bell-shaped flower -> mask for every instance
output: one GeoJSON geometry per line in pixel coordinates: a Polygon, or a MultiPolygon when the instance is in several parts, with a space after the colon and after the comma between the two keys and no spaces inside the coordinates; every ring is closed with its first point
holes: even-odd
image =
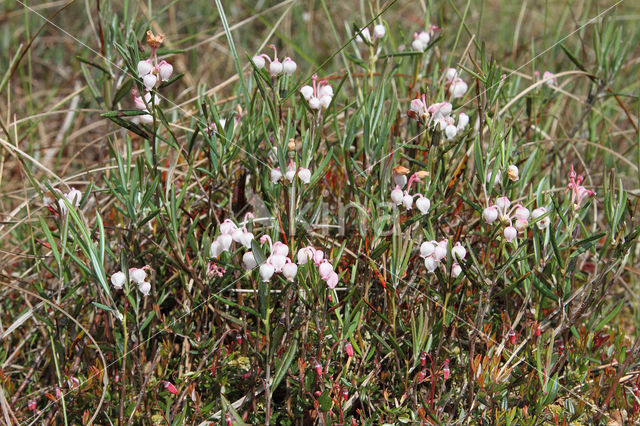
{"type": "Polygon", "coordinates": [[[126,277],[124,273],[120,271],[118,271],[112,275],[110,280],[115,289],[121,289],[126,281],[126,277]]]}
{"type": "Polygon", "coordinates": [[[275,270],[274,266],[269,263],[269,260],[261,265],[260,266],[259,271],[261,278],[263,282],[268,282],[274,274],[275,270]]]}
{"type": "Polygon", "coordinates": [[[290,182],[292,182],[295,177],[296,173],[296,167],[295,163],[292,161],[287,165],[287,170],[285,174],[285,178],[290,182]]]}
{"type": "Polygon", "coordinates": [[[214,240],[216,241],[213,241],[210,247],[210,255],[211,257],[216,258],[224,251],[221,244],[218,240],[214,240]]]}
{"type": "Polygon", "coordinates": [[[460,78],[455,78],[451,83],[449,87],[449,93],[452,98],[459,98],[464,96],[468,89],[468,85],[460,78]]]}
{"type": "Polygon", "coordinates": [[[147,90],[151,91],[155,86],[157,82],[157,77],[153,74],[147,74],[143,79],[143,83],[146,89],[147,90]]]}
{"type": "Polygon", "coordinates": [[[507,174],[508,176],[511,181],[515,182],[519,180],[519,170],[517,166],[515,165],[509,165],[507,170],[507,174]]]}
{"type": "Polygon", "coordinates": [[[409,194],[409,193],[405,191],[402,201],[402,202],[404,206],[407,210],[411,210],[413,205],[413,196],[409,194]]]}
{"type": "Polygon", "coordinates": [[[280,75],[283,71],[283,66],[281,62],[276,58],[276,59],[270,62],[269,68],[269,72],[272,77],[274,77],[280,75]]]}
{"type": "Polygon", "coordinates": [[[462,270],[461,266],[457,263],[454,263],[452,266],[451,272],[453,277],[457,277],[461,274],[462,270]]]}
{"type": "Polygon", "coordinates": [[[528,209],[522,206],[520,206],[516,208],[515,213],[515,217],[520,220],[524,220],[525,221],[529,219],[530,213],[528,209]]]}
{"type": "Polygon", "coordinates": [[[496,204],[498,207],[503,213],[504,214],[511,204],[511,201],[505,196],[501,197],[500,197],[496,200],[496,204]]]}
{"type": "Polygon", "coordinates": [[[311,86],[307,85],[304,85],[300,90],[300,92],[304,98],[308,101],[314,94],[314,90],[311,86]]]}
{"type": "Polygon", "coordinates": [[[420,249],[420,255],[421,257],[426,258],[430,256],[434,253],[436,245],[435,246],[434,242],[428,241],[426,241],[421,244],[420,249]]]}
{"type": "Polygon", "coordinates": [[[169,80],[173,72],[173,67],[171,64],[164,60],[163,60],[157,66],[159,75],[161,80],[165,82],[169,80]]]}
{"type": "Polygon", "coordinates": [[[486,208],[485,208],[483,212],[483,217],[486,223],[490,224],[494,222],[498,217],[499,213],[497,208],[495,206],[491,206],[486,208]]]}
{"type": "Polygon", "coordinates": [[[394,204],[399,205],[403,203],[403,199],[404,197],[403,192],[400,187],[397,184],[396,187],[392,190],[390,195],[391,199],[394,204]]]}
{"type": "Polygon", "coordinates": [[[251,242],[253,241],[254,237],[253,233],[249,232],[245,230],[242,235],[240,241],[241,244],[246,248],[251,248],[251,242]]]}
{"type": "Polygon", "coordinates": [[[327,280],[332,273],[334,272],[333,267],[329,261],[325,260],[318,266],[319,277],[320,276],[323,280],[327,280]]]}
{"type": "Polygon", "coordinates": [[[275,167],[277,168],[272,168],[270,172],[270,180],[272,183],[276,183],[282,178],[282,174],[279,167],[275,167]]]}
{"type": "Polygon", "coordinates": [[[313,256],[313,260],[315,265],[317,266],[321,264],[324,258],[324,254],[322,250],[315,250],[313,256]]]}
{"type": "Polygon", "coordinates": [[[311,179],[311,173],[309,169],[307,168],[300,168],[298,171],[298,176],[300,180],[301,181],[305,184],[309,184],[311,179]]]}
{"type": "Polygon", "coordinates": [[[378,24],[374,26],[373,33],[375,38],[379,39],[384,38],[384,37],[386,34],[386,29],[384,25],[382,24],[378,24]]]}
{"type": "Polygon", "coordinates": [[[285,244],[279,241],[278,241],[273,244],[272,250],[272,254],[274,254],[282,256],[287,256],[289,252],[289,247],[285,244]]]}
{"type": "Polygon", "coordinates": [[[454,259],[460,261],[464,259],[465,257],[467,252],[465,248],[459,243],[461,242],[457,242],[452,249],[452,254],[454,259]]]}
{"type": "Polygon", "coordinates": [[[507,242],[512,242],[517,236],[517,231],[515,227],[511,226],[506,226],[503,233],[505,238],[507,242]]]}
{"type": "MultiPolygon", "coordinates": [[[[535,220],[546,214],[547,212],[546,208],[542,207],[539,207],[541,208],[534,209],[531,214],[532,219],[535,220]]],[[[550,220],[548,216],[541,219],[536,222],[538,229],[542,230],[546,229],[549,225],[550,224],[550,220]]]]}
{"type": "Polygon", "coordinates": [[[315,250],[313,247],[308,246],[303,248],[299,249],[297,253],[297,261],[298,265],[302,265],[306,264],[311,260],[313,259],[315,250]]]}
{"type": "Polygon", "coordinates": [[[252,58],[252,60],[255,65],[258,69],[260,69],[264,68],[266,63],[265,59],[261,55],[257,55],[252,58]]]}
{"type": "Polygon", "coordinates": [[[434,252],[432,256],[436,261],[440,261],[446,257],[447,251],[447,246],[448,240],[444,239],[446,240],[439,241],[435,248],[434,252]]]}
{"type": "Polygon", "coordinates": [[[139,291],[145,296],[148,296],[150,292],[151,288],[151,284],[148,282],[144,281],[140,283],[139,282],[138,287],[139,291]]]}
{"type": "Polygon", "coordinates": [[[142,60],[138,62],[137,67],[138,77],[142,78],[149,74],[153,71],[154,67],[152,62],[150,58],[146,60],[142,60]]]}
{"type": "Polygon", "coordinates": [[[286,57],[282,63],[283,68],[283,72],[288,75],[289,75],[293,74],[296,70],[297,69],[297,65],[291,58],[287,57],[286,57]]]}
{"type": "Polygon", "coordinates": [[[257,263],[254,256],[252,251],[248,251],[244,253],[243,258],[243,262],[245,269],[250,270],[254,269],[257,265],[257,263]]]}
{"type": "Polygon", "coordinates": [[[288,259],[285,255],[273,254],[268,258],[267,263],[271,264],[276,272],[281,272],[288,259]]]}
{"type": "Polygon", "coordinates": [[[469,122],[469,118],[467,114],[461,112],[458,116],[458,122],[457,127],[458,131],[462,130],[466,128],[469,122]]]}
{"type": "Polygon", "coordinates": [[[220,228],[221,235],[222,234],[231,234],[237,229],[237,225],[230,219],[226,219],[221,223],[220,228]]]}
{"type": "Polygon", "coordinates": [[[438,265],[438,263],[433,256],[429,256],[424,259],[425,266],[427,270],[429,273],[433,273],[436,269],[438,265]]]}
{"type": "Polygon", "coordinates": [[[339,277],[337,273],[336,272],[332,272],[325,281],[326,281],[327,285],[330,289],[334,289],[337,285],[339,281],[339,277]]]}
{"type": "Polygon", "coordinates": [[[220,244],[222,249],[222,251],[228,251],[230,248],[233,241],[233,240],[230,234],[221,234],[217,239],[217,240],[220,244]]]}
{"type": "Polygon", "coordinates": [[[430,200],[423,196],[421,194],[415,202],[416,206],[418,209],[422,214],[427,214],[430,208],[430,200]]]}
{"type": "Polygon", "coordinates": [[[146,278],[147,274],[146,273],[143,269],[135,268],[131,268],[129,272],[130,279],[135,283],[138,284],[142,283],[146,278]]]}
{"type": "Polygon", "coordinates": [[[283,266],[282,270],[282,274],[284,275],[287,280],[293,282],[297,273],[298,267],[298,266],[289,259],[287,258],[287,263],[283,266]]]}
{"type": "Polygon", "coordinates": [[[458,130],[458,129],[455,125],[451,124],[450,124],[446,126],[445,131],[445,135],[447,139],[447,140],[451,140],[455,138],[457,134],[458,130]]]}
{"type": "Polygon", "coordinates": [[[355,39],[357,43],[362,43],[366,40],[367,42],[371,43],[372,39],[371,38],[370,32],[368,28],[364,28],[357,34],[355,39]]]}

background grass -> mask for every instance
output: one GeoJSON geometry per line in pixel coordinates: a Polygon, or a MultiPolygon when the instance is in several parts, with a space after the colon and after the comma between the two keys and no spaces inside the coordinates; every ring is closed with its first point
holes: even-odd
{"type": "Polygon", "coordinates": [[[634,2],[458,1],[427,2],[239,1],[83,1],[37,3],[7,0],[1,5],[1,174],[0,401],[4,423],[199,423],[207,421],[241,423],[385,423],[589,424],[637,421],[638,297],[637,217],[640,152],[638,145],[638,6],[634,2]],[[279,278],[262,284],[257,272],[242,271],[242,249],[213,260],[228,270],[223,277],[208,278],[209,247],[226,217],[241,223],[249,210],[259,218],[250,226],[256,236],[267,234],[290,245],[290,255],[307,244],[323,250],[341,276],[338,291],[329,291],[312,267],[301,267],[294,284],[279,278]],[[446,99],[440,75],[448,65],[461,69],[470,91],[453,106],[471,116],[471,128],[450,142],[406,117],[410,100],[424,92],[434,102],[446,99]],[[132,127],[130,90],[141,85],[134,77],[136,61],[150,53],[143,36],[150,29],[167,37],[158,54],[173,64],[176,80],[158,90],[162,98],[149,127],[132,127]],[[482,223],[481,210],[502,194],[531,208],[547,206],[553,226],[542,232],[533,224],[515,246],[504,242],[501,227],[482,223]],[[430,173],[417,188],[431,199],[432,210],[425,216],[389,204],[392,168],[399,165],[430,173]],[[469,251],[458,279],[450,274],[451,261],[436,274],[427,274],[417,251],[422,240],[443,239],[462,243],[469,251]],[[298,63],[297,73],[276,83],[252,67],[248,59],[271,43],[298,63]],[[315,72],[332,84],[337,95],[323,117],[312,116],[297,91],[315,72]],[[115,271],[150,265],[151,296],[143,297],[134,286],[117,292],[107,280],[115,271]],[[268,181],[270,167],[283,166],[290,157],[312,169],[312,184],[274,185],[268,181]],[[585,174],[585,184],[597,197],[575,210],[565,190],[571,165],[585,174]],[[378,52],[350,41],[356,29],[372,21],[385,23],[388,33],[378,52]],[[81,205],[64,216],[42,202],[73,186],[83,192],[81,205]],[[433,23],[443,30],[425,54],[407,54],[414,33],[433,23]],[[535,86],[535,71],[561,73],[556,87],[535,86]],[[520,166],[520,181],[511,183],[505,174],[508,164],[520,166]],[[503,170],[499,185],[487,185],[487,173],[503,170]],[[347,341],[356,349],[353,358],[346,354],[347,341]],[[175,396],[164,383],[176,385],[175,396]]]}

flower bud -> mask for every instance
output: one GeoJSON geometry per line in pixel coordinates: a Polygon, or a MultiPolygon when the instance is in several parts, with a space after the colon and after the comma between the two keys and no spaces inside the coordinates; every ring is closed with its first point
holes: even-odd
{"type": "Polygon", "coordinates": [[[384,37],[386,33],[386,29],[384,25],[382,24],[376,24],[373,29],[374,37],[380,39],[384,37]]]}
{"type": "Polygon", "coordinates": [[[172,394],[177,395],[178,393],[178,391],[175,386],[171,383],[167,381],[164,381],[163,386],[164,384],[165,389],[172,393],[172,394]]]}
{"type": "Polygon", "coordinates": [[[354,353],[354,351],[352,346],[348,341],[345,345],[345,350],[347,354],[349,357],[353,357],[354,353]]]}

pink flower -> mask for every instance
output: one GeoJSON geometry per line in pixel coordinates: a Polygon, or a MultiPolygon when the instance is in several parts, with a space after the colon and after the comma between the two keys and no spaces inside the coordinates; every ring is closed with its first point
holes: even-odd
{"type": "Polygon", "coordinates": [[[571,169],[569,176],[570,181],[567,187],[567,191],[571,190],[571,199],[575,210],[581,207],[582,201],[586,198],[590,196],[594,196],[596,194],[592,191],[587,189],[581,185],[584,179],[584,174],[577,176],[572,164],[571,169]]]}
{"type": "Polygon", "coordinates": [[[176,395],[178,394],[178,391],[176,387],[171,383],[167,381],[164,381],[163,384],[164,388],[173,394],[176,395]]]}
{"type": "Polygon", "coordinates": [[[347,354],[349,357],[353,357],[354,353],[354,351],[352,346],[348,341],[345,345],[345,350],[347,354]]]}

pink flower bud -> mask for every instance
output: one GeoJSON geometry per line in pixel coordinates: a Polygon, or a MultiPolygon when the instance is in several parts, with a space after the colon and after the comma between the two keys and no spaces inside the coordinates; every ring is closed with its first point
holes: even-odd
{"type": "Polygon", "coordinates": [[[347,354],[349,357],[353,357],[354,353],[354,351],[352,346],[348,341],[345,345],[345,350],[347,354]]]}
{"type": "Polygon", "coordinates": [[[173,394],[176,395],[178,394],[178,390],[177,389],[172,383],[168,381],[164,381],[163,384],[166,390],[167,390],[173,394]]]}
{"type": "Polygon", "coordinates": [[[507,334],[508,339],[510,344],[513,345],[516,343],[516,335],[513,329],[510,329],[507,334]]]}
{"type": "Polygon", "coordinates": [[[323,373],[323,369],[321,364],[320,363],[316,361],[314,364],[314,370],[316,374],[318,377],[322,377],[323,373]]]}

